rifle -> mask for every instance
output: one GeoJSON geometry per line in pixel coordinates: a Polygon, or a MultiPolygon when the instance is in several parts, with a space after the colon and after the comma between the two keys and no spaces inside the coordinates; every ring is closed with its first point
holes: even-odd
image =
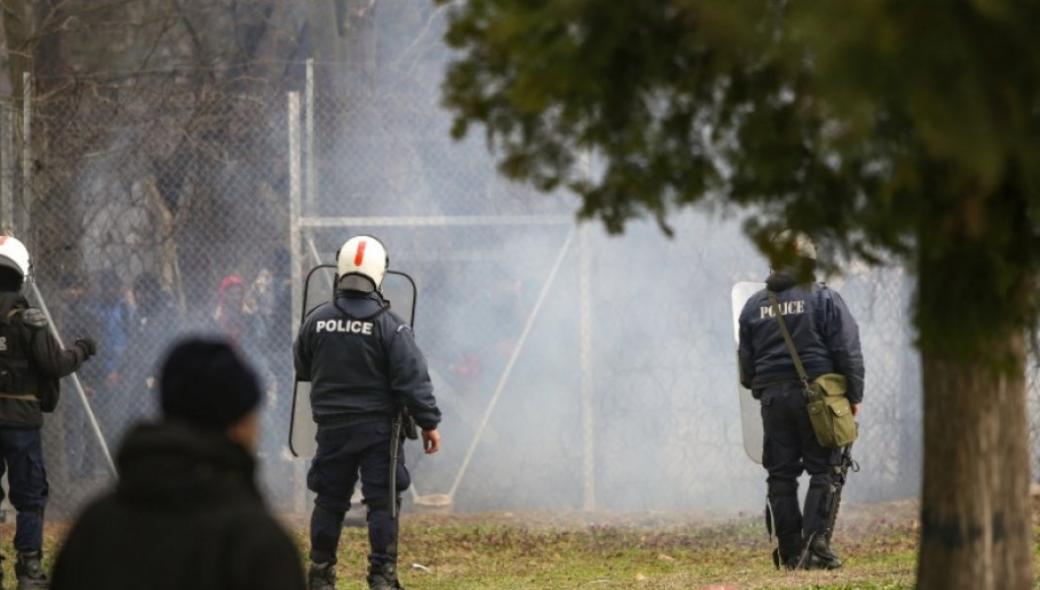
{"type": "Polygon", "coordinates": [[[849,471],[858,472],[860,468],[851,455],[852,444],[848,444],[844,449],[839,464],[833,467],[831,492],[828,498],[827,517],[825,528],[825,533],[828,544],[831,540],[835,527],[837,515],[840,507],[843,491],[849,471]]]}
{"type": "MultiPolygon", "coordinates": [[[[826,504],[826,522],[822,533],[829,545],[835,528],[837,516],[841,502],[843,489],[846,483],[848,471],[858,472],[860,468],[858,464],[852,457],[851,453],[852,443],[843,448],[842,454],[838,464],[832,466],[832,480],[826,504]]],[[[814,533],[806,540],[796,569],[803,569],[808,559],[811,546],[818,533],[814,533]]]]}

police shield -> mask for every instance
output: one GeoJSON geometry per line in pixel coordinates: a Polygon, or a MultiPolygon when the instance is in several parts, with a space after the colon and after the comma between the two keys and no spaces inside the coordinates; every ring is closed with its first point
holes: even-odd
{"type": "MultiPolygon", "coordinates": [[[[294,380],[293,409],[289,434],[289,448],[294,456],[300,458],[308,458],[313,456],[316,450],[316,439],[317,426],[314,421],[310,403],[311,382],[294,380]]],[[[382,285],[382,291],[386,300],[390,302],[391,310],[414,327],[414,320],[417,291],[414,281],[406,274],[388,270],[382,285]]],[[[302,308],[300,318],[301,325],[308,314],[321,305],[330,301],[334,293],[334,284],[336,273],[336,265],[320,265],[311,270],[305,279],[302,308]]]]}
{"type": "MultiPolygon", "coordinates": [[[[751,391],[740,385],[738,377],[737,384],[741,417],[744,450],[749,457],[757,463],[762,463],[762,454],[764,439],[764,435],[760,413],[760,403],[752,397],[751,391]]],[[[733,286],[731,294],[734,342],[739,342],[739,320],[740,314],[747,300],[755,293],[765,288],[765,284],[758,282],[740,282],[733,286]]]]}

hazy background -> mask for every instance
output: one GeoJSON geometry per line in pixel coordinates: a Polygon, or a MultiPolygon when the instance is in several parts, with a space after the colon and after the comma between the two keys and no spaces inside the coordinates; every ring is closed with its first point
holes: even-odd
{"type": "MultiPolygon", "coordinates": [[[[740,219],[720,212],[694,212],[675,218],[676,238],[667,240],[653,223],[633,223],[624,236],[608,237],[593,223],[574,232],[555,277],[457,491],[454,506],[461,510],[581,509],[587,484],[594,488],[595,508],[615,510],[759,510],[764,492],[764,470],[750,461],[742,449],[729,291],[737,281],[764,280],[768,265],[740,233],[740,219]],[[592,431],[588,431],[582,404],[582,378],[589,379],[592,431]],[[587,436],[591,436],[592,470],[590,481],[584,469],[587,436]],[[581,359],[583,326],[590,356],[583,372],[581,359]]],[[[530,216],[571,216],[577,203],[566,194],[543,195],[498,178],[478,131],[462,144],[449,140],[449,117],[437,108],[441,75],[449,53],[433,44],[405,74],[392,67],[377,70],[370,86],[318,99],[317,191],[305,215],[339,217],[484,216],[487,225],[361,226],[304,231],[327,262],[347,235],[370,231],[387,242],[394,267],[413,274],[421,287],[416,334],[429,359],[445,411],[445,452],[413,462],[417,485],[423,494],[449,491],[504,371],[573,226],[530,216]]],[[[848,495],[858,501],[908,497],[918,493],[920,384],[906,310],[912,289],[900,269],[872,270],[857,265],[837,284],[861,324],[868,373],[863,438],[856,451],[864,470],[853,478],[848,495]]],[[[383,11],[374,25],[401,35],[379,36],[379,48],[405,46],[416,32],[394,27],[393,11],[383,11]]],[[[422,31],[439,38],[442,21],[434,15],[422,31]]],[[[318,76],[341,76],[332,65],[322,64],[318,76]]]]}
{"type": "MultiPolygon", "coordinates": [[[[416,335],[428,358],[444,412],[444,452],[427,459],[411,444],[406,453],[421,494],[447,493],[458,479],[455,510],[759,511],[763,502],[765,473],[742,449],[730,296],[734,282],[765,279],[768,267],[740,232],[740,218],[728,211],[693,211],[674,218],[675,237],[667,240],[653,223],[633,223],[623,236],[607,237],[595,223],[574,229],[576,200],[565,194],[543,195],[499,178],[478,132],[460,144],[449,139],[450,118],[438,108],[441,76],[450,54],[440,41],[444,12],[424,0],[346,2],[348,31],[320,30],[321,16],[302,8],[258,1],[231,20],[225,3],[200,4],[174,19],[148,67],[90,76],[91,63],[39,80],[29,139],[21,131],[17,100],[4,109],[5,199],[14,203],[16,232],[34,249],[39,283],[65,335],[96,334],[106,352],[82,375],[108,443],[114,448],[134,421],[154,415],[153,362],[173,338],[190,330],[232,334],[268,384],[261,476],[278,510],[305,511],[304,462],[291,460],[286,449],[290,411],[293,265],[303,272],[318,261],[330,263],[338,246],[354,233],[373,233],[387,243],[393,268],[413,274],[420,287],[416,335]],[[298,118],[302,217],[341,220],[326,227],[298,226],[300,242],[292,244],[289,91],[307,106],[305,57],[314,57],[313,137],[308,142],[306,111],[298,118]],[[145,290],[162,301],[160,313],[146,314],[134,284],[147,272],[158,282],[145,290]],[[516,363],[478,439],[478,429],[513,353],[516,363]],[[535,307],[559,257],[562,261],[537,314],[535,307]],[[459,470],[474,439],[473,459],[460,479],[459,470]],[[200,45],[187,33],[183,22],[194,22],[200,45]]],[[[907,307],[914,287],[903,270],[852,265],[832,280],[860,323],[868,377],[856,454],[863,470],[851,477],[847,497],[859,502],[916,496],[921,462],[919,369],[907,307]]],[[[46,444],[55,513],[72,512],[109,481],[80,403],[67,382],[61,411],[48,419],[46,444]]],[[[127,47],[142,54],[163,13],[128,36],[127,47]]],[[[1035,368],[1031,400],[1038,399],[1035,368]]]]}

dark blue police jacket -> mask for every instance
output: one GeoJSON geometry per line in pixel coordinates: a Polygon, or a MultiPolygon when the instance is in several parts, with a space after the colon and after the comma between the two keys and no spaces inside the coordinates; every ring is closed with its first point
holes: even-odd
{"type": "Polygon", "coordinates": [[[316,422],[322,427],[381,417],[389,418],[395,414],[398,403],[405,404],[422,430],[437,428],[441,415],[435,400],[426,362],[407,323],[388,310],[379,295],[340,290],[335,301],[321,305],[309,314],[301,327],[294,348],[297,379],[312,382],[311,402],[316,422]]]}
{"type": "MultiPolygon", "coordinates": [[[[857,324],[840,295],[822,284],[798,285],[790,275],[778,272],[771,275],[767,281],[767,289],[776,292],[780,309],[810,380],[827,372],[845,375],[848,385],[847,398],[854,404],[862,402],[864,386],[864,366],[857,324]]],[[[749,298],[739,317],[739,344],[738,349],[741,383],[754,392],[775,383],[798,380],[797,371],[786,346],[766,290],[761,290],[749,298]]]]}

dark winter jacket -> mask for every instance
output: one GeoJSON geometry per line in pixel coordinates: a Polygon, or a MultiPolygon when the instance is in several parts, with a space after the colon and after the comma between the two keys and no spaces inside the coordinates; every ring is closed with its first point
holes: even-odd
{"type": "Polygon", "coordinates": [[[395,314],[386,309],[378,295],[342,290],[334,303],[326,303],[310,313],[301,327],[295,346],[295,364],[297,380],[312,382],[311,401],[315,419],[320,427],[348,423],[352,421],[393,416],[397,403],[405,404],[420,427],[426,430],[436,428],[441,415],[435,400],[426,362],[414,339],[410,327],[395,314]]]}
{"type": "Polygon", "coordinates": [[[121,477],[115,489],[89,505],[71,529],[55,562],[52,590],[301,590],[305,587],[299,550],[266,510],[254,480],[254,459],[242,448],[218,433],[204,432],[175,422],[141,425],[127,436],[117,458],[121,477]]]}
{"type": "MultiPolygon", "coordinates": [[[[767,289],[776,292],[782,314],[810,380],[825,373],[839,373],[846,377],[848,385],[847,397],[853,404],[862,402],[864,387],[864,366],[857,325],[841,296],[820,283],[801,287],[786,273],[774,273],[767,281],[767,289]]],[[[773,383],[798,380],[797,372],[776,319],[771,313],[771,304],[765,289],[752,296],[745,305],[739,319],[739,359],[741,383],[754,392],[773,383]]]]}
{"type": "Polygon", "coordinates": [[[83,352],[77,347],[63,349],[53,336],[43,315],[39,310],[31,310],[25,298],[18,293],[4,292],[0,294],[0,428],[36,429],[42,425],[42,413],[54,411],[60,392],[59,379],[77,370],[84,361],[83,352]]]}

